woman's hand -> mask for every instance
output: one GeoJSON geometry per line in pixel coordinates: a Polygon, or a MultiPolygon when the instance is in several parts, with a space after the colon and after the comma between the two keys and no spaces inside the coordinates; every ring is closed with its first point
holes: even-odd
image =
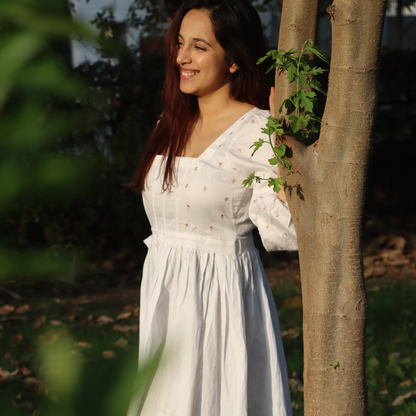
{"type": "MultiPolygon", "coordinates": [[[[271,88],[269,99],[270,112],[271,116],[275,117],[275,89],[276,88],[272,87],[271,88]]],[[[281,201],[285,203],[287,200],[283,189],[281,189],[277,194],[277,196],[281,201]]],[[[273,133],[273,142],[275,145],[276,141],[276,135],[277,134],[273,133]]],[[[279,167],[278,165],[277,167],[277,171],[279,176],[280,176],[279,167]]]]}

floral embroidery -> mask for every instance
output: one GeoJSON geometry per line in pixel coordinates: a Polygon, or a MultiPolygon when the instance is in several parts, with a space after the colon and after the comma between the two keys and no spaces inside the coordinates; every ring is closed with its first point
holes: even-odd
{"type": "Polygon", "coordinates": [[[188,188],[189,184],[187,184],[186,183],[185,188],[188,188]]]}
{"type": "Polygon", "coordinates": [[[263,199],[263,196],[260,196],[260,199],[263,199]]]}
{"type": "Polygon", "coordinates": [[[227,197],[224,198],[225,202],[226,202],[230,199],[227,197]]]}
{"type": "Polygon", "coordinates": [[[235,179],[232,179],[232,180],[233,185],[236,181],[235,179]]]}
{"type": "Polygon", "coordinates": [[[284,232],[284,235],[287,236],[288,236],[287,232],[284,232]]]}
{"type": "Polygon", "coordinates": [[[185,225],[185,227],[186,229],[189,225],[187,222],[185,225]]]}
{"type": "Polygon", "coordinates": [[[283,250],[283,247],[279,247],[280,250],[283,250]]]}
{"type": "Polygon", "coordinates": [[[197,171],[198,169],[197,165],[194,169],[194,171],[197,171]]]}
{"type": "Polygon", "coordinates": [[[221,214],[221,218],[223,221],[224,217],[224,214],[221,214]]]}
{"type": "Polygon", "coordinates": [[[203,192],[206,192],[207,188],[205,187],[203,187],[203,192]]]}
{"type": "Polygon", "coordinates": [[[188,203],[187,205],[187,209],[190,209],[190,205],[188,203]]]}
{"type": "Polygon", "coordinates": [[[229,135],[232,135],[233,133],[234,132],[230,132],[229,135]]]}
{"type": "Polygon", "coordinates": [[[242,153],[242,149],[240,148],[239,147],[238,152],[242,153]]]}
{"type": "Polygon", "coordinates": [[[255,198],[252,202],[253,204],[257,202],[256,201],[255,198]]]}
{"type": "Polygon", "coordinates": [[[256,122],[252,119],[251,122],[253,124],[256,122]]]}
{"type": "Polygon", "coordinates": [[[217,147],[219,148],[223,145],[221,144],[217,147]]]}
{"type": "Polygon", "coordinates": [[[222,163],[218,163],[218,167],[222,167],[222,163]]]}
{"type": "Polygon", "coordinates": [[[213,229],[213,226],[210,226],[210,230],[212,233],[213,229]]]}
{"type": "Polygon", "coordinates": [[[267,208],[265,204],[263,207],[263,210],[265,210],[265,212],[267,208]]]}
{"type": "Polygon", "coordinates": [[[263,173],[262,176],[265,177],[265,173],[263,173]]]}
{"type": "Polygon", "coordinates": [[[266,229],[269,229],[270,227],[269,223],[267,226],[266,224],[266,229]]]}
{"type": "Polygon", "coordinates": [[[242,117],[241,120],[244,120],[245,118],[246,117],[242,117]]]}
{"type": "Polygon", "coordinates": [[[279,217],[279,212],[276,212],[275,217],[279,217]]]}
{"type": "Polygon", "coordinates": [[[231,169],[234,171],[236,171],[236,168],[234,167],[231,169]]]}

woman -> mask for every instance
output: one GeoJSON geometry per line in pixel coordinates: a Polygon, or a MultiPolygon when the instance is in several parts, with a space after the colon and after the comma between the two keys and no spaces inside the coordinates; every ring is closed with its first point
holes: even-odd
{"type": "Polygon", "coordinates": [[[261,137],[268,139],[260,132],[267,119],[268,93],[263,69],[255,63],[265,52],[265,43],[260,20],[255,9],[245,0],[188,0],[180,7],[171,25],[167,40],[167,74],[163,97],[164,110],[156,125],[136,175],[135,188],[142,191],[146,211],[152,227],[152,236],[146,240],[149,250],[145,263],[141,291],[139,360],[144,363],[156,350],[167,356],[166,363],[157,370],[145,396],[130,405],[129,415],[155,416],[164,415],[187,416],[291,416],[291,406],[284,355],[275,305],[251,233],[256,224],[267,250],[297,249],[295,232],[283,191],[275,195],[265,180],[246,189],[240,184],[253,171],[265,178],[278,175],[267,161],[273,156],[270,147],[263,146],[252,158],[250,146],[261,137]]]}

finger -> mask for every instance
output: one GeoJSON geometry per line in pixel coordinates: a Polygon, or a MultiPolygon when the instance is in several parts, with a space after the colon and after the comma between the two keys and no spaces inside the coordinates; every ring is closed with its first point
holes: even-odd
{"type": "Polygon", "coordinates": [[[271,87],[271,89],[269,99],[270,112],[273,117],[275,116],[275,87],[271,87]]]}

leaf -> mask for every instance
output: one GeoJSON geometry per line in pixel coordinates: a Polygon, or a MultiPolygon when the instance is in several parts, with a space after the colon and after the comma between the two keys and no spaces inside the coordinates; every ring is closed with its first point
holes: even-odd
{"type": "Polygon", "coordinates": [[[307,80],[308,85],[312,88],[320,92],[326,96],[327,96],[327,92],[322,88],[321,84],[318,80],[314,79],[306,78],[307,80]]]}
{"type": "Polygon", "coordinates": [[[307,42],[306,50],[313,53],[314,55],[318,57],[323,61],[328,64],[330,64],[329,60],[325,57],[321,49],[320,49],[316,46],[313,44],[312,40],[308,40],[307,42]]]}
{"type": "Polygon", "coordinates": [[[62,322],[58,320],[52,320],[48,322],[53,326],[58,326],[62,325],[62,322]]]}
{"type": "Polygon", "coordinates": [[[90,348],[93,346],[89,343],[85,342],[78,342],[74,343],[74,345],[82,348],[90,348]]]}
{"type": "Polygon", "coordinates": [[[287,118],[291,121],[291,124],[290,125],[293,133],[297,133],[301,128],[302,126],[305,127],[307,126],[308,122],[304,117],[305,116],[299,115],[301,116],[297,117],[295,115],[291,115],[287,118]]]}
{"type": "Polygon", "coordinates": [[[97,317],[97,322],[99,326],[105,324],[112,322],[114,322],[114,319],[110,317],[105,315],[101,315],[98,319],[97,317]]]}
{"type": "Polygon", "coordinates": [[[286,146],[283,144],[280,146],[275,146],[273,147],[273,151],[276,156],[280,156],[280,157],[285,155],[286,150],[286,146]]]}
{"type": "Polygon", "coordinates": [[[127,340],[123,338],[120,338],[113,344],[121,348],[126,348],[128,345],[128,340],[127,340]]]}
{"type": "Polygon", "coordinates": [[[15,313],[20,314],[24,313],[30,310],[29,305],[27,304],[21,306],[16,309],[15,313]]]}
{"type": "Polygon", "coordinates": [[[276,193],[278,193],[284,185],[283,180],[280,178],[269,178],[268,182],[268,186],[271,187],[273,187],[273,191],[276,193]]]}
{"type": "Polygon", "coordinates": [[[268,159],[269,164],[273,166],[277,165],[278,164],[278,160],[277,157],[272,157],[274,158],[268,159]]]}
{"type": "Polygon", "coordinates": [[[399,396],[393,401],[392,406],[395,406],[403,404],[405,400],[409,398],[414,395],[416,395],[416,390],[415,390],[399,396]]]}
{"type": "Polygon", "coordinates": [[[130,317],[131,315],[132,317],[133,312],[131,311],[127,311],[129,312],[125,312],[120,314],[116,316],[116,320],[125,319],[130,317]]]}
{"type": "Polygon", "coordinates": [[[243,180],[242,185],[244,187],[248,186],[247,187],[251,186],[255,178],[255,172],[253,172],[246,178],[248,179],[243,180]]]}
{"type": "Polygon", "coordinates": [[[1,307],[0,308],[0,315],[5,315],[9,314],[15,310],[15,307],[11,305],[5,305],[1,307]]]}
{"type": "Polygon", "coordinates": [[[34,327],[37,329],[46,322],[46,317],[47,316],[43,315],[42,316],[37,318],[34,323],[34,327]]]}
{"type": "Polygon", "coordinates": [[[108,359],[113,359],[117,357],[116,353],[114,351],[110,350],[105,350],[107,351],[102,351],[102,354],[103,358],[108,359]]]}
{"type": "Polygon", "coordinates": [[[139,328],[139,325],[137,324],[129,326],[116,324],[116,325],[113,326],[113,329],[120,332],[127,332],[131,331],[133,332],[137,332],[139,328]]]}
{"type": "Polygon", "coordinates": [[[295,64],[291,63],[288,65],[287,76],[289,83],[293,82],[297,77],[297,68],[295,64]]]}
{"type": "Polygon", "coordinates": [[[313,111],[313,105],[316,100],[313,98],[317,96],[316,95],[313,91],[309,91],[301,90],[299,92],[300,106],[306,110],[306,111],[311,112],[313,111]]]}
{"type": "Polygon", "coordinates": [[[282,104],[280,108],[279,107],[279,112],[281,112],[284,105],[288,111],[289,110],[294,107],[293,103],[290,98],[287,99],[285,99],[282,104]]]}
{"type": "Polygon", "coordinates": [[[255,148],[252,153],[251,156],[252,158],[255,153],[255,152],[259,150],[259,148],[263,145],[264,141],[264,140],[260,138],[257,142],[254,142],[254,143],[250,148],[254,147],[255,148]]]}

